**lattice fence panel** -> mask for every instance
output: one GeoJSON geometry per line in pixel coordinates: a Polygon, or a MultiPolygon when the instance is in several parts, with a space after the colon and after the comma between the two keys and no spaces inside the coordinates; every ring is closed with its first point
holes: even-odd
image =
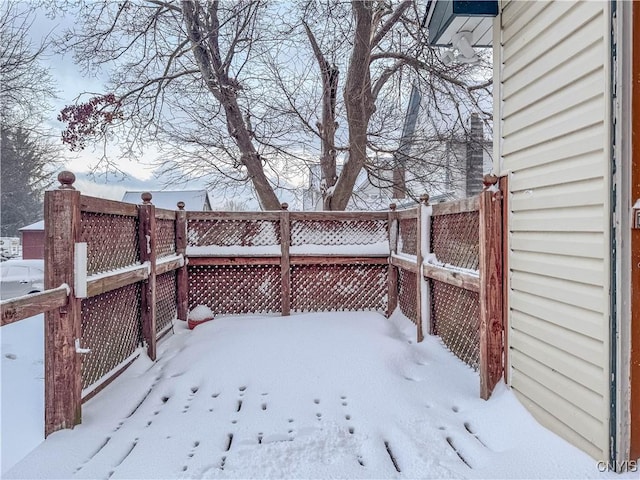
{"type": "Polygon", "coordinates": [[[436,216],[432,217],[431,236],[431,251],[436,254],[437,259],[441,262],[463,268],[477,270],[479,263],[479,211],[436,216]]]}
{"type": "Polygon", "coordinates": [[[281,312],[281,270],[279,265],[224,265],[220,266],[189,266],[189,310],[198,305],[207,305],[215,314],[264,313],[281,312]]]}
{"type": "Polygon", "coordinates": [[[176,271],[172,271],[156,276],[156,333],[163,331],[166,327],[170,325],[177,316],[177,296],[176,271]]]}
{"type": "Polygon", "coordinates": [[[174,254],[176,252],[175,237],[175,223],[173,220],[157,219],[156,222],[156,254],[158,258],[174,254]]]}
{"type": "Polygon", "coordinates": [[[403,314],[412,321],[417,324],[417,278],[415,273],[402,269],[398,269],[398,303],[403,314]]]}
{"type": "Polygon", "coordinates": [[[417,255],[417,226],[418,224],[417,219],[401,219],[399,222],[398,253],[403,253],[411,255],[417,255]]]}
{"type": "Polygon", "coordinates": [[[134,217],[86,212],[81,213],[81,225],[80,242],[87,242],[87,271],[90,275],[132,265],[140,261],[138,246],[138,218],[134,217]]]}
{"type": "Polygon", "coordinates": [[[291,246],[308,244],[321,245],[367,245],[388,241],[387,220],[292,220],[291,225],[291,246]]]}
{"type": "Polygon", "coordinates": [[[86,388],[96,382],[130,356],[141,342],[141,318],[140,314],[141,292],[141,282],[127,286],[82,301],[82,347],[91,349],[88,354],[83,355],[82,368],[82,388],[86,388]]]}
{"type": "Polygon", "coordinates": [[[280,244],[280,237],[279,220],[252,220],[200,219],[188,219],[188,246],[264,246],[280,244]]]}
{"type": "Polygon", "coordinates": [[[479,293],[463,289],[437,281],[431,281],[432,318],[434,333],[440,336],[443,342],[456,356],[476,370],[478,369],[479,361],[479,293]]]}
{"type": "Polygon", "coordinates": [[[322,311],[373,311],[386,312],[388,299],[387,280],[387,265],[293,265],[291,269],[291,310],[297,312],[322,311]]]}

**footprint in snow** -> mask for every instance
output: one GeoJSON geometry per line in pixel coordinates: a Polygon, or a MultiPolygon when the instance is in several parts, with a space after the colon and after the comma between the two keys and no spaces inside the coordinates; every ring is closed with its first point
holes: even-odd
{"type": "Polygon", "coordinates": [[[488,449],[490,448],[485,444],[485,443],[479,436],[475,430],[469,422],[464,422],[464,427],[467,432],[472,436],[484,447],[488,449]]]}

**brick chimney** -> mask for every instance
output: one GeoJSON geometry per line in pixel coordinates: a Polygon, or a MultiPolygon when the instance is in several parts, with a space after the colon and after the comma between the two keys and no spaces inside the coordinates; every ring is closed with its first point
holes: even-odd
{"type": "Polygon", "coordinates": [[[480,117],[477,113],[472,113],[470,119],[470,130],[466,147],[466,196],[471,197],[481,192],[483,185],[482,181],[483,177],[483,123],[480,117]]]}

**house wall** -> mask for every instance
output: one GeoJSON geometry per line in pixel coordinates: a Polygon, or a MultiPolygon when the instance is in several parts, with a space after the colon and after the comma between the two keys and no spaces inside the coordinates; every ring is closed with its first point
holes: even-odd
{"type": "Polygon", "coordinates": [[[494,53],[496,88],[494,109],[497,138],[494,158],[500,158],[500,174],[509,174],[508,257],[508,382],[521,401],[542,424],[599,460],[609,459],[609,390],[610,236],[610,180],[609,5],[605,2],[551,2],[503,1],[494,28],[494,53]]]}
{"type": "Polygon", "coordinates": [[[44,248],[45,236],[44,231],[37,231],[21,231],[22,239],[22,259],[44,259],[44,248]]]}

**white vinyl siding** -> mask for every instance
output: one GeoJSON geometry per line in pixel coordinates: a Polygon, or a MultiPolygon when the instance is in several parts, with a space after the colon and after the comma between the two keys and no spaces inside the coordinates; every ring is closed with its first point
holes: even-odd
{"type": "Polygon", "coordinates": [[[608,459],[609,285],[610,280],[609,229],[609,73],[608,6],[606,2],[538,1],[503,1],[501,15],[495,22],[494,56],[498,78],[495,110],[500,139],[495,143],[503,174],[509,173],[508,261],[509,291],[509,364],[508,381],[516,394],[540,422],[599,460],[608,459]]]}

